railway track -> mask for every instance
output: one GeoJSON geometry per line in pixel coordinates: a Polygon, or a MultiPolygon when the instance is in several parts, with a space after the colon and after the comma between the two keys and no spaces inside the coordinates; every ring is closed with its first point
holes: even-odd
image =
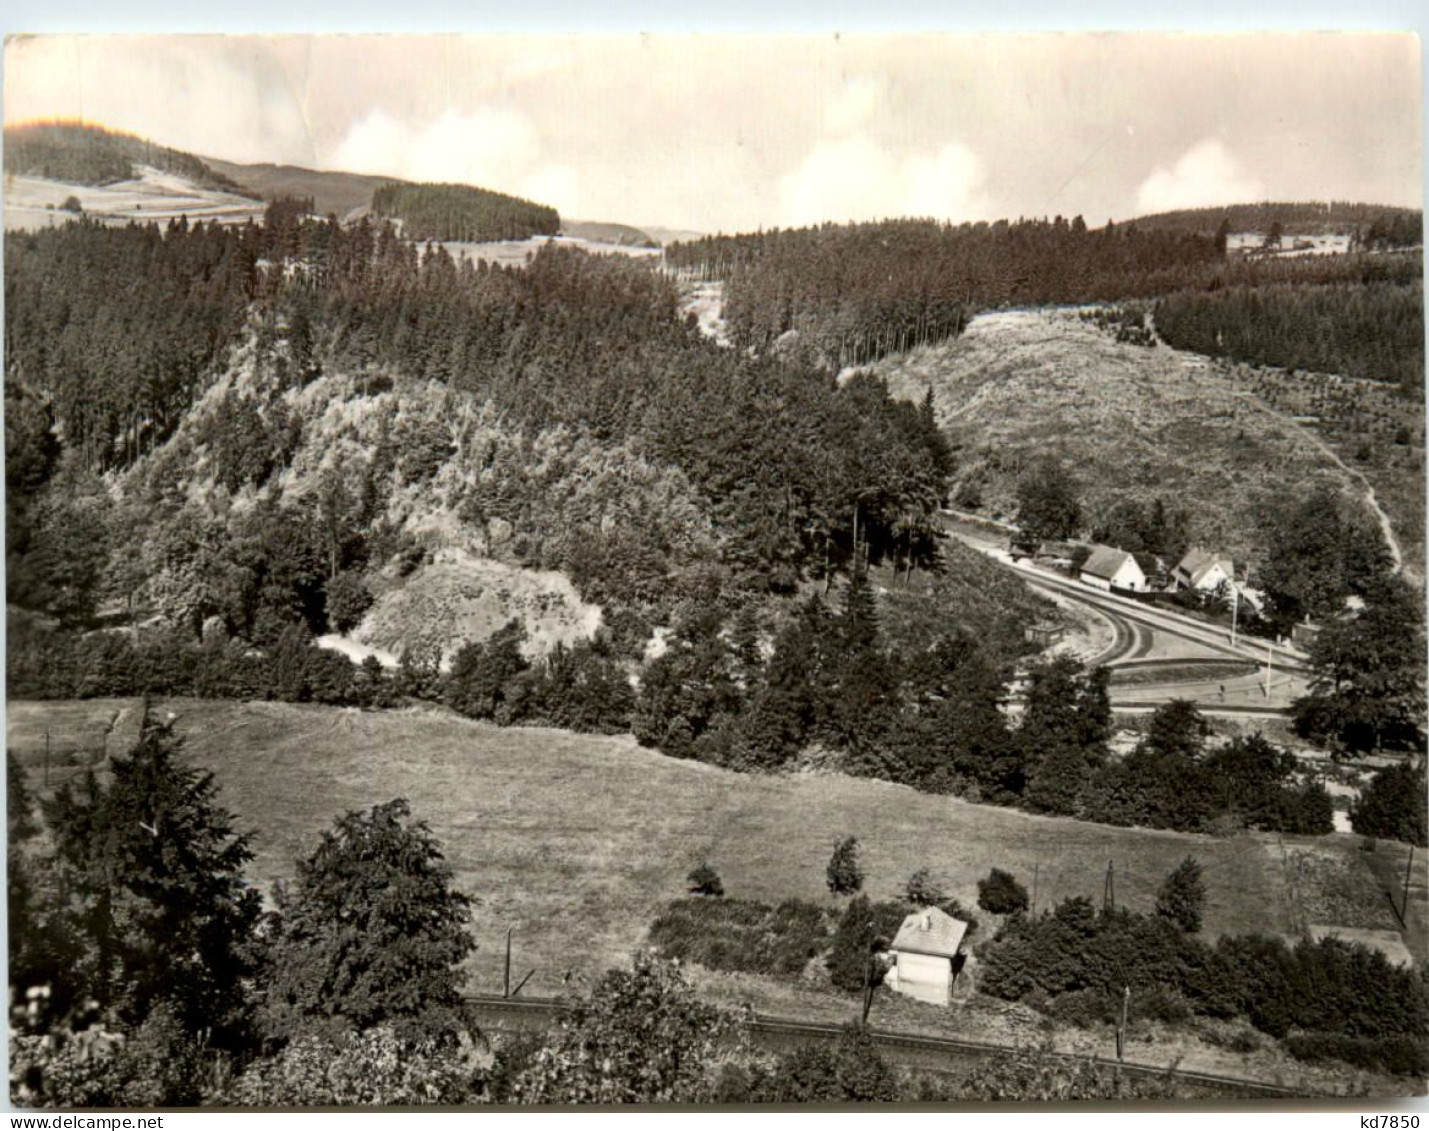
{"type": "MultiPolygon", "coordinates": [[[[935,1071],[966,1066],[983,1059],[1017,1051],[1013,1046],[969,1038],[952,1038],[870,1029],[870,1037],[891,1059],[903,1065],[935,1071]]],[[[1096,1064],[1142,1078],[1171,1077],[1222,1095],[1271,1099],[1307,1098],[1311,1093],[1237,1077],[1066,1053],[1051,1053],[1054,1058],[1075,1065],[1091,1060],[1096,1064]]],[[[548,1027],[559,1015],[563,1006],[559,1000],[546,998],[521,999],[471,994],[466,1000],[480,1019],[511,1022],[515,1028],[528,1030],[548,1027]]],[[[754,1013],[747,1027],[755,1043],[771,1051],[784,1051],[805,1043],[836,1041],[844,1031],[841,1025],[770,1017],[754,1013]]]]}

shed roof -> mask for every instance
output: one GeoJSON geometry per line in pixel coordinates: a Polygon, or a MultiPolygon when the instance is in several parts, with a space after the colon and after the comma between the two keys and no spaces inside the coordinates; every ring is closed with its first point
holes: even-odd
{"type": "Polygon", "coordinates": [[[1095,548],[1080,571],[1109,580],[1113,578],[1129,559],[1135,565],[1134,559],[1128,552],[1108,547],[1100,546],[1095,548]]]}
{"type": "Polygon", "coordinates": [[[951,916],[937,908],[926,908],[910,913],[904,920],[889,950],[926,954],[951,958],[956,955],[968,928],[968,924],[951,916]]]}

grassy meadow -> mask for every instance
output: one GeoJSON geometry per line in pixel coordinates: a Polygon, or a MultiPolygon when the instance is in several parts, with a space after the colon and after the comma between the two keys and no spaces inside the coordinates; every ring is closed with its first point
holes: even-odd
{"type": "MultiPolygon", "coordinates": [[[[250,877],[266,890],[288,876],[336,815],[403,796],[440,837],[461,889],[477,900],[472,926],[478,943],[467,984],[473,992],[500,992],[506,929],[514,926],[513,977],[535,970],[524,993],[546,997],[589,985],[608,967],[625,964],[662,904],[683,894],[685,874],[703,858],[714,864],[731,896],[776,901],[793,896],[837,908],[824,885],[824,869],[836,838],[859,837],[870,897],[891,897],[917,867],[928,867],[951,895],[974,907],[977,881],[995,866],[1011,870],[1031,889],[1035,866],[1039,908],[1075,894],[1101,901],[1108,862],[1114,863],[1117,904],[1147,911],[1164,876],[1188,854],[1202,862],[1209,891],[1204,933],[1340,934],[1423,952],[1427,902],[1422,853],[1410,892],[1410,932],[1399,934],[1384,891],[1403,882],[1405,850],[1382,841],[1370,854],[1352,834],[1309,839],[1249,834],[1223,839],[1170,832],[1113,828],[926,795],[889,783],[835,775],[748,776],[660,755],[624,736],[595,737],[542,728],[500,728],[427,707],[383,712],[285,704],[174,700],[151,704],[158,718],[173,712],[189,758],[216,773],[221,799],[255,835],[250,877]]],[[[1128,1055],[1141,1063],[1168,1064],[1330,1091],[1381,1084],[1342,1068],[1301,1064],[1267,1041],[1251,1059],[1189,1032],[1145,1022],[1129,1038],[1128,1055]]],[[[113,755],[135,728],[139,700],[8,704],[7,742],[21,754],[32,786],[41,788],[43,732],[64,733],[85,749],[107,741],[113,755]]],[[[873,1021],[884,1028],[979,1037],[1009,1044],[1041,1039],[1041,1020],[1027,1006],[962,994],[958,1010],[941,1010],[880,992],[873,1021]]],[[[766,1014],[839,1022],[852,1016],[853,1000],[833,991],[815,963],[797,980],[690,971],[702,994],[732,1006],[747,1004],[766,1014]]],[[[1107,1033],[1067,1029],[1054,1038],[1067,1051],[1109,1053],[1107,1033]]]]}
{"type": "MultiPolygon", "coordinates": [[[[190,758],[217,773],[222,799],[256,835],[251,877],[265,887],[288,875],[335,815],[403,796],[441,838],[462,889],[480,901],[473,921],[479,949],[470,969],[472,990],[499,990],[505,929],[516,926],[513,966],[535,970],[529,993],[558,993],[566,971],[580,982],[629,957],[661,903],[682,894],[685,874],[703,858],[713,863],[730,895],[776,901],[790,896],[831,903],[823,873],[835,840],[849,834],[860,839],[870,896],[892,896],[916,868],[927,867],[952,895],[972,905],[978,880],[995,865],[1016,873],[1030,889],[1036,869],[1039,907],[1075,894],[1101,900],[1108,863],[1114,864],[1116,901],[1134,909],[1150,909],[1163,878],[1188,854],[1202,861],[1209,892],[1205,929],[1209,936],[1259,930],[1290,934],[1334,920],[1347,928],[1384,928],[1384,892],[1352,835],[1305,839],[1322,859],[1314,870],[1287,869],[1282,862],[1297,838],[1251,835],[1220,839],[1172,832],[1121,829],[967,803],[883,782],[833,775],[747,776],[641,749],[629,736],[596,737],[540,728],[504,729],[430,709],[377,712],[272,703],[184,701],[154,703],[159,716],[173,710],[190,758]],[[1334,885],[1332,903],[1302,888],[1334,885]]],[[[115,702],[10,705],[9,744],[27,751],[51,718],[80,730],[80,707],[90,709],[100,729],[116,712],[115,702]]]]}

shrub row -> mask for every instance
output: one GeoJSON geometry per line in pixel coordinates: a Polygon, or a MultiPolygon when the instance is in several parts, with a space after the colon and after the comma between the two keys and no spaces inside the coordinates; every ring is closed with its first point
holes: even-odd
{"type": "Polygon", "coordinates": [[[792,899],[775,906],[750,900],[698,897],[672,901],[651,924],[648,941],[666,957],[697,963],[709,969],[768,975],[797,976],[827,945],[828,931],[823,910],[814,904],[792,899]]]}
{"type": "Polygon", "coordinates": [[[1180,931],[1163,918],[1118,911],[1096,913],[1088,899],[1076,896],[1036,919],[1014,915],[983,952],[982,990],[1011,1001],[1027,999],[1058,1018],[1082,1025],[1102,1021],[1129,985],[1140,1015],[1178,1021],[1193,1014],[1224,1018],[1244,1016],[1260,1031],[1281,1039],[1298,1032],[1305,1055],[1331,1056],[1398,1072],[1406,1062],[1401,1042],[1423,1042],[1429,1034],[1429,996],[1423,976],[1414,970],[1395,966],[1380,952],[1332,938],[1287,945],[1283,940],[1258,935],[1221,937],[1214,947],[1180,931]]]}
{"type": "Polygon", "coordinates": [[[373,658],[358,667],[341,654],[316,647],[303,630],[293,627],[268,649],[257,649],[235,642],[210,641],[200,644],[177,632],[145,630],[137,640],[128,632],[103,632],[82,636],[59,633],[34,633],[13,641],[8,650],[7,694],[14,698],[40,699],[118,697],[145,694],[226,699],[261,699],[341,705],[384,706],[393,704],[397,685],[373,658]]]}

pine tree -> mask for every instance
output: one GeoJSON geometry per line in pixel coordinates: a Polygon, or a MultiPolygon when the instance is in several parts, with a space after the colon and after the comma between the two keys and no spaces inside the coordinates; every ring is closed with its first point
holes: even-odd
{"type": "Polygon", "coordinates": [[[1159,890],[1156,905],[1158,914],[1173,923],[1183,932],[1194,933],[1200,930],[1206,897],[1201,865],[1192,857],[1187,857],[1169,875],[1159,890]]]}
{"type": "Polygon", "coordinates": [[[862,888],[864,877],[859,861],[858,842],[856,837],[850,836],[838,842],[829,861],[826,871],[827,885],[834,895],[849,895],[857,892],[862,888]]]}
{"type": "Polygon", "coordinates": [[[190,1033],[210,1030],[219,1047],[240,1041],[247,1025],[247,981],[252,971],[253,934],[260,912],[260,896],[245,883],[240,869],[253,857],[247,836],[235,832],[233,816],[217,805],[214,775],[185,764],[179,757],[180,743],[168,727],[146,720],[139,743],[128,757],[112,759],[110,785],[88,782],[83,794],[67,785],[45,809],[55,840],[61,890],[68,893],[68,913],[87,953],[70,976],[123,1024],[137,1025],[161,1002],[167,1001],[190,1033]]]}

